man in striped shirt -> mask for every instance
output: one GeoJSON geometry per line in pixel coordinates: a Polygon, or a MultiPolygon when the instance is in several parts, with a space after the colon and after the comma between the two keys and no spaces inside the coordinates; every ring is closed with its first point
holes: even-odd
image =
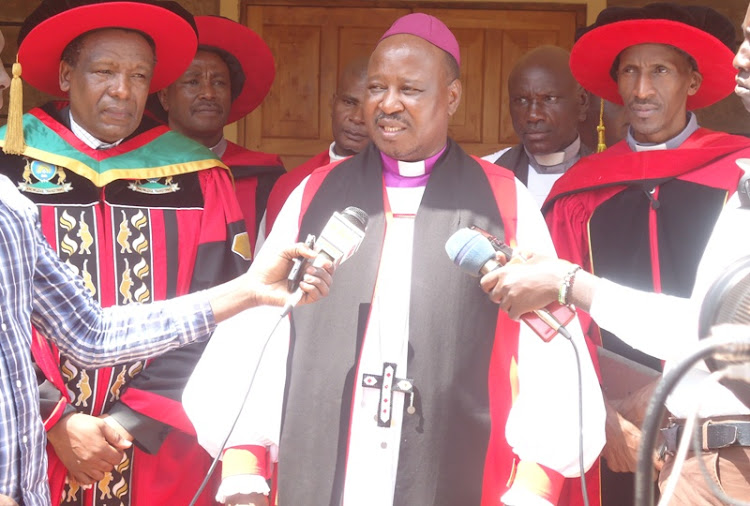
{"type": "MultiPolygon", "coordinates": [[[[58,347],[79,363],[94,368],[150,357],[187,344],[207,339],[217,323],[247,308],[262,305],[283,305],[288,295],[286,277],[293,258],[300,256],[312,258],[315,253],[301,244],[291,247],[278,254],[260,255],[249,271],[241,277],[212,289],[171,300],[146,305],[113,307],[103,310],[91,297],[82,280],[65,265],[50,247],[42,233],[36,206],[19,192],[8,178],[0,175],[0,299],[4,300],[0,308],[0,504],[13,504],[18,501],[27,506],[47,505],[50,498],[46,477],[45,435],[39,412],[37,383],[30,353],[32,324],[53,340],[58,347]]],[[[300,286],[306,294],[302,302],[311,302],[327,294],[331,279],[328,265],[323,268],[310,268],[300,286]]],[[[0,95],[9,83],[8,76],[0,63],[0,95]]],[[[112,428],[108,438],[116,442],[121,437],[112,428]]],[[[5,42],[0,33],[0,51],[5,42]]],[[[132,444],[123,440],[123,447],[132,444]]]]}

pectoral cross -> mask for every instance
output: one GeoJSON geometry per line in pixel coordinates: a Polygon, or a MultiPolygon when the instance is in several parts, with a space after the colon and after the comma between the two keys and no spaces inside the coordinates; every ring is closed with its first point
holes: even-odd
{"type": "Polygon", "coordinates": [[[378,405],[378,412],[376,416],[378,426],[383,427],[390,427],[392,416],[392,392],[400,392],[410,395],[410,404],[406,412],[413,415],[416,411],[413,404],[414,396],[414,387],[412,379],[404,378],[396,378],[396,372],[397,364],[385,362],[383,366],[383,372],[381,376],[370,374],[363,374],[362,386],[369,388],[378,388],[380,391],[380,399],[378,405]]]}

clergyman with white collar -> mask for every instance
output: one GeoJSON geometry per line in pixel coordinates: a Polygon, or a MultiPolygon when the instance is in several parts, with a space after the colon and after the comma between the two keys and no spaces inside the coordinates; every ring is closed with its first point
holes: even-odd
{"type": "Polygon", "coordinates": [[[541,207],[555,181],[568,169],[582,157],[591,153],[581,142],[577,131],[587,115],[589,95],[575,80],[568,65],[569,52],[557,46],[541,46],[527,53],[514,65],[508,80],[509,109],[515,132],[521,141],[519,145],[496,152],[483,158],[513,171],[517,178],[528,187],[541,207]]]}

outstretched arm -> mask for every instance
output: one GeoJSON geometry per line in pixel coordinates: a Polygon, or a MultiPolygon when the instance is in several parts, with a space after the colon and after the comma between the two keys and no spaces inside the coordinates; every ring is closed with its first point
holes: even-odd
{"type": "MultiPolygon", "coordinates": [[[[312,259],[316,253],[302,243],[282,249],[275,254],[259,257],[247,273],[229,282],[206,291],[142,306],[120,306],[103,309],[91,297],[80,279],[64,265],[46,242],[37,223],[34,231],[37,255],[33,285],[33,298],[32,323],[56,343],[63,353],[90,367],[102,367],[121,362],[148,358],[187,344],[207,339],[217,323],[245,309],[261,305],[283,305],[289,295],[286,285],[286,276],[296,255],[312,259]]],[[[323,261],[319,267],[309,267],[300,286],[304,294],[300,304],[312,302],[326,295],[331,281],[332,264],[323,261]]]]}

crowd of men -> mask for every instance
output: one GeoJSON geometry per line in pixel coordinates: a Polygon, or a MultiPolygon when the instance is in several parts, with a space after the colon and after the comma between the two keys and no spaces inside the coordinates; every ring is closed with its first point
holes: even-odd
{"type": "MultiPolygon", "coordinates": [[[[655,381],[623,398],[602,393],[598,355],[606,351],[660,372],[677,362],[698,339],[699,303],[722,268],[750,252],[747,236],[734,234],[750,217],[736,191],[750,158],[750,138],[702,128],[695,113],[735,92],[750,104],[750,7],[742,25],[745,41],[736,49],[734,22],[708,7],[667,4],[603,9],[595,23],[578,32],[572,50],[542,45],[519,58],[508,78],[509,109],[519,144],[481,158],[468,155],[449,135],[449,123],[462,100],[461,51],[453,32],[435,16],[415,12],[395,20],[367,57],[343,65],[331,106],[332,141],[328,149],[288,172],[278,155],[248,150],[224,138],[224,127],[257,109],[271,89],[278,63],[260,36],[242,24],[216,16],[193,16],[174,1],[43,0],[22,25],[12,81],[0,64],[0,95],[10,87],[8,124],[0,130],[0,330],[0,505],[372,505],[631,505],[641,426],[655,381]],[[332,214],[352,205],[368,214],[367,231],[354,256],[338,266],[300,241],[323,230],[332,214]],[[515,248],[477,283],[445,255],[446,240],[467,226],[515,248]],[[522,316],[556,303],[578,309],[565,323],[570,338],[541,339],[522,316]],[[20,79],[59,99],[21,114],[20,79]],[[297,294],[286,278],[297,258],[307,259],[297,294]],[[299,293],[302,303],[280,316],[278,307],[299,293]],[[221,472],[211,475],[212,458],[221,458],[221,472]]],[[[723,505],[703,476],[702,466],[735,499],[750,500],[750,410],[733,389],[710,379],[698,366],[666,403],[671,415],[664,444],[653,452],[660,486],[677,505],[723,505]],[[697,402],[702,450],[674,466],[679,436],[697,402]]]]}

